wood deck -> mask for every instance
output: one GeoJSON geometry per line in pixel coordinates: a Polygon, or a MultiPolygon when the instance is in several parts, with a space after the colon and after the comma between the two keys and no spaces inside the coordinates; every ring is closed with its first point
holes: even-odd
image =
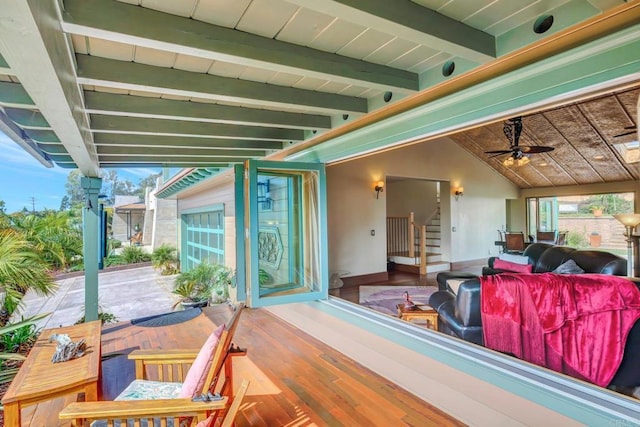
{"type": "MultiPolygon", "coordinates": [[[[235,381],[240,382],[242,378],[250,378],[251,384],[236,421],[236,426],[389,426],[464,425],[459,422],[313,338],[275,317],[263,309],[245,309],[236,332],[234,342],[247,350],[249,356],[234,358],[235,381]]],[[[230,315],[228,307],[207,308],[198,318],[177,325],[151,328],[135,326],[128,323],[104,327],[102,339],[102,352],[106,359],[103,363],[102,399],[110,399],[126,386],[133,376],[133,364],[122,355],[109,358],[109,354],[124,354],[137,348],[176,348],[199,347],[215,325],[225,321],[230,315]]],[[[23,413],[23,426],[48,426],[69,425],[58,422],[57,414],[69,400],[59,399],[28,408],[23,413]]]]}

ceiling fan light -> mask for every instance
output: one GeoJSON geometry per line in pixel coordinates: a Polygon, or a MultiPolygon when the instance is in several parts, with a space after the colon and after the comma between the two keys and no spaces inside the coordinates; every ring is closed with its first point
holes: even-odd
{"type": "Polygon", "coordinates": [[[517,166],[522,166],[528,164],[530,161],[529,157],[523,156],[517,160],[517,166]]]}
{"type": "Polygon", "coordinates": [[[514,165],[514,161],[513,157],[509,156],[511,157],[509,157],[503,161],[503,165],[507,167],[513,166],[514,165]]]}

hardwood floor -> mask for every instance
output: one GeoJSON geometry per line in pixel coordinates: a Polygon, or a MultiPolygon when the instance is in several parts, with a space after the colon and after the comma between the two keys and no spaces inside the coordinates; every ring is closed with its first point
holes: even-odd
{"type": "MultiPolygon", "coordinates": [[[[463,424],[336,351],[272,315],[266,309],[244,309],[233,342],[248,350],[248,356],[234,358],[235,381],[239,384],[242,378],[250,378],[251,384],[236,421],[236,426],[425,426],[430,425],[455,426],[463,424]]],[[[126,323],[104,328],[102,339],[103,364],[102,399],[110,399],[126,386],[133,376],[133,364],[127,360],[125,354],[136,348],[197,348],[202,344],[214,326],[224,322],[230,315],[228,307],[206,307],[203,313],[195,319],[177,325],[151,328],[140,327],[126,323]]],[[[23,425],[38,426],[68,425],[58,423],[57,413],[69,402],[69,398],[54,400],[44,404],[27,408],[23,414],[23,425]]]]}

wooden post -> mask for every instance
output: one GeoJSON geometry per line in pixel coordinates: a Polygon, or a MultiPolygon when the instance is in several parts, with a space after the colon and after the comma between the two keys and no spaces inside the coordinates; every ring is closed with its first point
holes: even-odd
{"type": "Polygon", "coordinates": [[[420,233],[420,275],[425,275],[426,273],[427,254],[426,253],[426,225],[422,225],[420,233]]]}
{"type": "Polygon", "coordinates": [[[410,212],[408,220],[408,256],[411,257],[415,257],[415,242],[414,213],[410,212]]]}

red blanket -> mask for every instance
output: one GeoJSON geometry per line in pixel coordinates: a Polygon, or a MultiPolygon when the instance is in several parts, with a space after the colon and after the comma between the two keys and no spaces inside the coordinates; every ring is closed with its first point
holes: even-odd
{"type": "Polygon", "coordinates": [[[634,283],[621,277],[597,274],[561,275],[551,273],[535,274],[505,274],[481,277],[481,305],[484,341],[485,346],[503,352],[511,353],[521,359],[606,387],[615,374],[621,362],[628,333],[640,316],[640,291],[634,283]]]}

